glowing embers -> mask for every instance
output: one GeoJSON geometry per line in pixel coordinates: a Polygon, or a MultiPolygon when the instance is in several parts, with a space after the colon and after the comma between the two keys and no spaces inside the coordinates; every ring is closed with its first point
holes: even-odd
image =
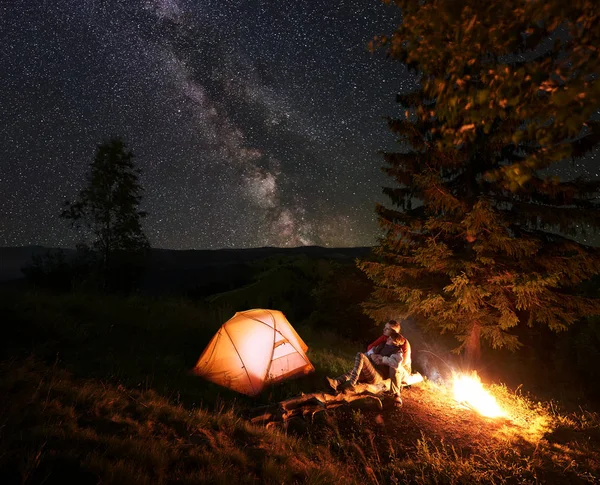
{"type": "Polygon", "coordinates": [[[453,379],[454,397],[458,402],[466,405],[484,416],[493,418],[506,416],[506,412],[498,405],[494,397],[487,391],[484,388],[477,373],[474,371],[470,374],[453,373],[453,379]]]}

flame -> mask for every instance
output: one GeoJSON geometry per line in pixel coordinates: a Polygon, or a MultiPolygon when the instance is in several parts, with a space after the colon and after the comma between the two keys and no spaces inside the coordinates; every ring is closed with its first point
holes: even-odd
{"type": "Polygon", "coordinates": [[[484,389],[479,377],[475,371],[471,375],[465,374],[454,374],[453,378],[454,384],[454,396],[457,401],[461,403],[465,403],[484,416],[489,417],[497,417],[506,416],[506,412],[498,405],[495,399],[489,392],[484,389]]]}

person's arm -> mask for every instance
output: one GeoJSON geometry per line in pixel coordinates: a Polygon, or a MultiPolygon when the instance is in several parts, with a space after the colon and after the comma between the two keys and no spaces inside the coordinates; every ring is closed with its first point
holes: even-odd
{"type": "Polygon", "coordinates": [[[383,364],[382,363],[382,357],[380,354],[370,353],[369,356],[370,360],[377,365],[383,364]]]}
{"type": "Polygon", "coordinates": [[[402,365],[403,359],[403,353],[400,349],[399,351],[393,354],[388,357],[386,356],[382,357],[382,364],[384,364],[396,369],[402,365]]]}
{"type": "Polygon", "coordinates": [[[409,341],[406,339],[402,349],[403,351],[402,365],[410,372],[411,370],[411,347],[409,341]]]}
{"type": "Polygon", "coordinates": [[[374,348],[383,343],[387,340],[387,338],[384,334],[377,339],[373,342],[367,346],[367,355],[369,355],[373,353],[374,348]]]}

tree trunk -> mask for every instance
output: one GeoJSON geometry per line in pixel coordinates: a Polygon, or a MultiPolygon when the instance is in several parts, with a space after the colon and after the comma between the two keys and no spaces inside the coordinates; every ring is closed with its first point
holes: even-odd
{"type": "Polygon", "coordinates": [[[109,208],[105,212],[105,239],[104,256],[102,276],[104,291],[110,290],[110,272],[111,258],[112,246],[111,248],[112,240],[111,217],[109,208]]]}
{"type": "Polygon", "coordinates": [[[481,356],[480,339],[480,332],[481,328],[479,322],[474,322],[469,336],[466,342],[465,351],[465,355],[466,365],[468,369],[475,368],[479,364],[481,356]]]}

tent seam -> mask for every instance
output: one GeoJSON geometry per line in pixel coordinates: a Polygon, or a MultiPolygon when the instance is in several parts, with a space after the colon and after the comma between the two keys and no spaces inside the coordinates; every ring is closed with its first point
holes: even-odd
{"type": "Polygon", "coordinates": [[[217,334],[217,337],[215,341],[215,345],[213,347],[211,351],[211,353],[207,360],[208,361],[211,359],[215,352],[217,347],[217,345],[221,337],[221,333],[220,328],[217,334]]]}
{"type": "Polygon", "coordinates": [[[257,393],[248,372],[244,361],[238,351],[237,348],[225,326],[223,324],[223,328],[230,340],[242,364],[244,370],[248,378],[249,383],[252,387],[254,393],[257,393]]]}
{"type": "MultiPolygon", "coordinates": [[[[309,365],[314,367],[306,355],[305,351],[301,348],[299,351],[284,335],[279,332],[282,336],[292,347],[300,356],[305,363],[305,366],[309,365]]],[[[250,320],[262,323],[263,325],[268,326],[268,324],[257,318],[250,317],[246,313],[253,310],[246,310],[248,311],[237,312],[243,315],[250,320]]],[[[267,369],[267,371],[262,380],[266,382],[268,374],[270,370],[273,360],[274,351],[275,349],[273,343],[273,347],[270,360],[267,369]]],[[[275,341],[276,332],[275,323],[276,321],[271,310],[263,309],[273,318],[274,339],[275,341]]],[[[282,312],[280,312],[284,318],[285,318],[289,325],[293,327],[282,312]]],[[[233,342],[230,336],[230,340],[233,342]]],[[[293,331],[297,334],[295,330],[293,331]]]]}
{"type": "Polygon", "coordinates": [[[273,328],[274,332],[272,349],[271,354],[265,375],[264,376],[262,380],[266,382],[273,362],[273,358],[275,349],[275,342],[277,334],[276,323],[276,321],[271,311],[267,311],[271,317],[273,321],[273,328]]]}

